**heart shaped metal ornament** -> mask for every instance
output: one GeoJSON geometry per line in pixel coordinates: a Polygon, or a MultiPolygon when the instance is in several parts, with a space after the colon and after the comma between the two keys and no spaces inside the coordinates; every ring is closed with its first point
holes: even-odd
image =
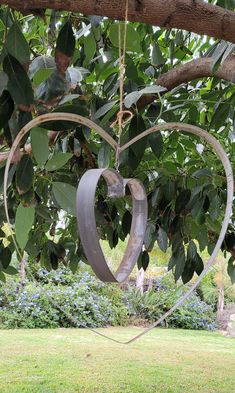
{"type": "MultiPolygon", "coordinates": [[[[129,275],[136,261],[142,246],[146,223],[147,215],[147,205],[145,211],[146,198],[145,191],[142,185],[138,180],[132,179],[124,179],[114,170],[106,169],[88,171],[83,177],[79,185],[77,204],[81,203],[78,213],[78,217],[80,229],[80,234],[88,259],[97,275],[104,281],[108,281],[121,282],[129,275]],[[133,203],[133,217],[130,238],[125,255],[117,272],[113,274],[108,267],[99,244],[95,221],[94,204],[95,192],[98,181],[102,175],[107,183],[109,196],[118,196],[123,197],[127,186],[131,192],[133,203]],[[86,190],[80,194],[81,187],[86,190]],[[139,209],[142,214],[138,214],[139,209]],[[138,232],[140,228],[142,232],[138,232]]],[[[6,164],[4,178],[4,204],[7,221],[14,245],[20,258],[23,258],[20,251],[12,230],[8,209],[7,198],[8,176],[10,167],[14,154],[22,139],[31,129],[47,121],[56,120],[70,121],[84,125],[95,131],[101,137],[117,152],[121,153],[138,141],[153,133],[163,130],[170,130],[181,131],[195,135],[201,138],[205,141],[214,149],[217,156],[221,161],[225,170],[227,185],[227,198],[224,218],[221,230],[214,249],[203,271],[190,287],[170,309],[149,327],[133,338],[122,343],[128,344],[136,340],[161,323],[167,317],[173,313],[193,292],[210,269],[214,262],[223,242],[230,220],[233,204],[233,195],[234,183],[233,172],[229,158],[219,142],[211,135],[207,132],[196,126],[182,123],[167,123],[154,126],[138,135],[123,146],[119,147],[116,141],[105,131],[101,127],[90,120],[79,115],[68,113],[50,113],[38,117],[29,122],[17,135],[12,145],[6,164]]],[[[112,339],[113,341],[120,342],[119,340],[112,339]]],[[[96,334],[102,335],[100,332],[96,334]]]]}
{"type": "Polygon", "coordinates": [[[147,221],[148,210],[146,193],[143,185],[139,180],[133,179],[123,179],[117,171],[110,169],[93,169],[87,171],[80,180],[77,192],[77,220],[80,237],[84,252],[93,270],[100,280],[104,282],[117,282],[121,283],[127,279],[134,267],[141,251],[143,244],[147,221]],[[132,197],[132,222],[129,240],[123,258],[117,271],[113,274],[109,268],[100,245],[96,227],[95,210],[95,195],[98,182],[102,176],[107,184],[107,196],[111,198],[124,197],[128,188],[132,197]]]}

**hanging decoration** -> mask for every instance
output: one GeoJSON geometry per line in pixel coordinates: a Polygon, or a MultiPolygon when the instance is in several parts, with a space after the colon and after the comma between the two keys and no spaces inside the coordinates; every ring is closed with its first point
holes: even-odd
{"type": "Polygon", "coordinates": [[[123,342],[109,338],[114,341],[124,344],[128,344],[136,340],[158,325],[167,317],[173,313],[192,293],[213,264],[223,242],[228,226],[232,212],[234,179],[231,165],[226,153],[218,141],[210,134],[196,126],[179,123],[166,123],[155,126],[143,132],[122,146],[120,143],[123,126],[123,115],[127,112],[123,110],[123,97],[124,89],[126,40],[128,12],[128,0],[124,0],[126,8],[123,41],[123,47],[121,41],[122,30],[120,24],[119,33],[119,58],[120,80],[120,109],[117,116],[118,132],[118,143],[99,126],[90,120],[79,115],[68,113],[53,113],[40,116],[29,122],[18,134],[13,143],[6,164],[4,178],[4,205],[8,224],[17,253],[22,258],[21,252],[16,241],[9,218],[7,199],[7,189],[9,169],[14,154],[24,136],[33,128],[45,122],[56,120],[69,121],[87,126],[99,135],[115,150],[116,158],[116,170],[106,168],[87,171],[80,181],[77,193],[77,217],[79,233],[83,248],[88,260],[97,276],[103,281],[120,283],[128,278],[140,254],[143,244],[147,220],[147,199],[144,187],[138,179],[123,179],[119,173],[119,167],[120,155],[133,144],[151,134],[163,130],[172,130],[185,132],[199,136],[213,148],[221,161],[225,170],[227,185],[227,197],[225,214],[222,226],[217,242],[208,262],[203,271],[187,292],[180,298],[174,306],[163,315],[151,326],[130,340],[123,342]],[[96,227],[95,214],[95,194],[98,183],[101,177],[106,181],[109,198],[116,197],[120,198],[125,196],[128,189],[132,197],[133,210],[132,215],[132,222],[129,241],[123,258],[117,271],[113,274],[108,266],[100,245],[96,227]]]}
{"type": "Polygon", "coordinates": [[[135,266],[143,245],[144,238],[147,222],[147,198],[144,187],[140,181],[135,179],[123,179],[117,171],[110,169],[93,169],[87,171],[80,180],[77,192],[77,219],[80,237],[85,255],[97,277],[104,282],[122,282],[126,280],[135,266]],[[120,198],[125,196],[127,187],[132,197],[132,221],[130,235],[125,253],[117,272],[114,274],[110,271],[102,251],[99,241],[98,234],[96,228],[95,211],[94,207],[96,187],[101,176],[105,179],[108,189],[107,196],[111,198],[120,198]]]}
{"type": "Polygon", "coordinates": [[[182,123],[166,123],[155,126],[143,132],[122,146],[119,147],[116,141],[105,131],[99,126],[90,120],[79,115],[68,113],[50,113],[52,114],[41,115],[29,122],[17,135],[12,145],[6,164],[4,176],[4,204],[7,221],[16,250],[20,258],[22,257],[13,232],[9,217],[7,199],[7,188],[10,165],[15,152],[24,136],[33,128],[45,122],[54,120],[69,121],[85,125],[97,133],[101,137],[117,152],[122,153],[133,144],[151,134],[163,130],[170,130],[181,131],[196,135],[198,136],[208,143],[215,151],[218,157],[221,161],[225,170],[227,186],[227,196],[225,214],[221,230],[215,247],[203,271],[187,292],[179,299],[175,305],[157,320],[154,324],[132,339],[125,342],[119,342],[123,344],[128,344],[136,340],[158,325],[167,317],[173,313],[191,294],[194,291],[213,264],[221,247],[229,224],[232,211],[233,202],[234,182],[232,167],[226,153],[220,143],[209,133],[196,126],[182,123]]]}

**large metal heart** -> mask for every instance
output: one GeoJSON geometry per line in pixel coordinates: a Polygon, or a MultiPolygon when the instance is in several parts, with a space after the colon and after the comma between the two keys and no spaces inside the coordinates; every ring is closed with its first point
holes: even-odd
{"type": "MultiPolygon", "coordinates": [[[[4,204],[7,220],[15,247],[20,258],[22,257],[13,233],[11,227],[10,217],[8,212],[7,197],[8,176],[11,163],[15,152],[22,139],[32,128],[38,126],[43,123],[53,120],[57,120],[70,121],[84,125],[95,131],[100,136],[117,152],[121,153],[138,141],[153,133],[163,130],[173,130],[186,132],[198,136],[208,143],[215,151],[222,163],[225,171],[227,183],[227,197],[225,213],[223,224],[216,244],[214,250],[209,259],[203,271],[197,279],[176,303],[176,304],[148,328],[130,340],[122,343],[127,344],[136,340],[161,323],[167,317],[173,313],[194,291],[213,264],[224,240],[225,235],[229,224],[233,205],[233,190],[234,186],[233,171],[228,156],[218,141],[212,135],[196,126],[182,123],[166,123],[157,125],[143,132],[127,143],[123,146],[119,147],[116,141],[105,131],[101,127],[90,120],[79,115],[68,113],[50,113],[38,117],[29,122],[17,135],[12,145],[6,164],[4,178],[4,204]]],[[[113,281],[117,281],[119,270],[114,276],[109,270],[105,261],[102,265],[108,273],[108,276],[112,275],[113,281]]],[[[132,198],[135,187],[135,181],[127,185],[132,188],[132,198]]],[[[125,182],[122,178],[123,184],[123,191],[125,187],[125,182]]],[[[95,238],[98,242],[97,232],[95,238]]],[[[101,266],[101,277],[103,277],[101,266]]],[[[86,217],[83,222],[89,219],[86,217]]],[[[128,264],[127,269],[131,269],[128,264]]],[[[96,187],[98,181],[97,179],[95,186],[96,187]]],[[[121,342],[120,341],[112,339],[117,342],[121,342]]],[[[88,235],[91,236],[90,230],[88,235]]]]}
{"type": "Polygon", "coordinates": [[[80,180],[77,192],[77,198],[76,202],[77,212],[77,221],[81,240],[84,252],[95,274],[104,282],[122,282],[127,279],[134,267],[142,248],[147,222],[147,199],[145,190],[141,182],[135,179],[123,179],[115,170],[109,169],[93,169],[87,171],[80,180]],[[100,245],[96,227],[95,210],[95,195],[98,182],[102,176],[107,184],[109,197],[124,197],[126,193],[126,188],[128,187],[132,197],[132,206],[133,204],[131,231],[127,247],[120,265],[116,273],[112,273],[107,264],[100,245]]]}

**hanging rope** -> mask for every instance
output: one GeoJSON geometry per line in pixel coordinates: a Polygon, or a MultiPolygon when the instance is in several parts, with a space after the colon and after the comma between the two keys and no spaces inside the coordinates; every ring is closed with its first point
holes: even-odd
{"type": "Polygon", "coordinates": [[[125,16],[123,36],[123,44],[122,41],[122,24],[120,21],[118,30],[119,52],[119,88],[120,92],[119,103],[119,111],[117,115],[118,131],[118,147],[116,151],[116,162],[115,166],[117,171],[119,170],[120,158],[120,148],[121,136],[123,129],[123,117],[127,112],[130,117],[133,114],[129,111],[124,111],[123,108],[124,89],[125,73],[126,69],[125,58],[126,52],[127,34],[128,14],[129,4],[129,0],[126,0],[125,5],[125,16]]]}

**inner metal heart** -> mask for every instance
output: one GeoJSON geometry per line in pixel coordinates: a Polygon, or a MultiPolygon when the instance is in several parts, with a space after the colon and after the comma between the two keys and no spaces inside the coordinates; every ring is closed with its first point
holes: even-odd
{"type": "Polygon", "coordinates": [[[144,187],[141,182],[135,179],[123,179],[115,170],[109,169],[93,169],[87,171],[80,180],[77,192],[77,220],[81,242],[86,256],[93,270],[101,281],[106,282],[117,282],[121,283],[127,279],[134,267],[142,248],[147,222],[147,198],[144,187]],[[126,193],[126,187],[128,187],[132,197],[132,222],[129,240],[124,255],[117,272],[113,274],[109,268],[102,251],[96,227],[95,210],[95,194],[98,182],[101,177],[105,179],[108,189],[107,197],[116,198],[124,197],[126,193]]]}
{"type": "Polygon", "coordinates": [[[54,120],[69,121],[81,124],[86,126],[98,133],[102,138],[108,142],[115,151],[120,153],[138,141],[150,134],[164,130],[171,130],[182,131],[199,136],[209,144],[215,151],[222,163],[225,171],[227,184],[227,199],[224,220],[222,226],[216,245],[203,271],[189,289],[176,303],[176,304],[149,327],[133,338],[125,342],[121,342],[117,340],[112,339],[123,344],[128,344],[136,340],[161,323],[164,319],[170,315],[189,297],[199,284],[214,262],[223,242],[230,220],[233,203],[233,191],[234,183],[232,167],[226,153],[219,142],[211,135],[198,127],[192,125],[181,123],[164,123],[153,127],[143,132],[121,147],[118,147],[117,143],[109,134],[96,124],[90,120],[79,115],[68,113],[51,113],[37,117],[24,126],[15,139],[12,145],[6,164],[4,176],[4,205],[7,221],[10,231],[17,252],[21,257],[21,254],[13,233],[9,217],[7,199],[7,190],[9,170],[11,162],[15,152],[24,136],[33,128],[45,122],[54,120]]]}

